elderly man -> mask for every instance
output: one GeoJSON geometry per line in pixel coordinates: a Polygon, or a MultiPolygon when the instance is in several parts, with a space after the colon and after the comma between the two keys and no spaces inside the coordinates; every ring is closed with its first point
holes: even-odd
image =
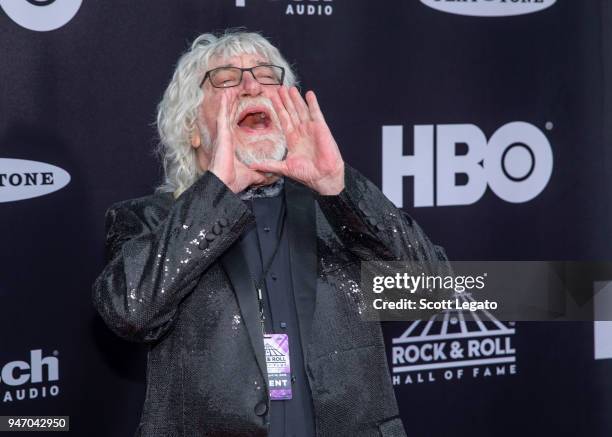
{"type": "Polygon", "coordinates": [[[427,262],[445,258],[442,250],[432,244],[414,221],[393,205],[375,185],[345,163],[312,91],[301,97],[292,68],[266,39],[255,33],[233,32],[217,37],[208,33],[198,37],[180,60],[159,107],[158,122],[166,181],[154,195],[116,203],[106,212],[108,263],[92,287],[95,306],[109,327],[121,337],[149,344],[146,397],[137,436],[405,436],[388,370],[380,324],[361,319],[360,260],[418,260],[427,262]]]}

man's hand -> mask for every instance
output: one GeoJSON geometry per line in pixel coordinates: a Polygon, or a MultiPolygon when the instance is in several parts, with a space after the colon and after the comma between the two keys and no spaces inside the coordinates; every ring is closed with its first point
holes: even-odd
{"type": "Polygon", "coordinates": [[[255,170],[283,175],[300,182],[322,195],[337,195],[344,189],[344,164],[338,147],[327,125],[320,109],[314,92],[310,91],[306,92],[306,103],[296,88],[292,87],[288,90],[283,85],[279,91],[280,97],[274,94],[272,101],[276,112],[279,117],[287,142],[288,153],[284,161],[267,161],[260,163],[253,163],[249,167],[255,170]]]}
{"type": "Polygon", "coordinates": [[[230,125],[230,110],[227,103],[227,97],[224,93],[221,97],[221,106],[216,119],[216,128],[217,134],[212,146],[212,155],[208,170],[213,173],[230,188],[231,192],[238,193],[252,185],[266,185],[271,183],[275,177],[267,177],[254,169],[251,169],[237,159],[235,155],[236,140],[232,132],[230,125]]]}

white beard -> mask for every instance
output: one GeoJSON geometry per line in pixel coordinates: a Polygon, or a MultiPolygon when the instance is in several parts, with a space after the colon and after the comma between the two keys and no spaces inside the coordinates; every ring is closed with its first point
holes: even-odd
{"type": "MultiPolygon", "coordinates": [[[[246,165],[262,162],[268,160],[282,161],[285,158],[287,151],[286,139],[282,132],[278,132],[259,135],[241,135],[235,132],[239,139],[235,152],[237,159],[246,165]],[[264,142],[265,146],[258,147],[259,142],[264,142]]],[[[264,105],[268,108],[274,124],[277,128],[280,131],[280,123],[270,100],[263,97],[258,97],[241,101],[235,113],[240,113],[247,105],[258,104],[264,105]]],[[[198,123],[200,132],[202,137],[202,142],[208,154],[212,154],[212,140],[209,132],[203,123],[198,123]]]]}
{"type": "MultiPolygon", "coordinates": [[[[262,162],[269,160],[281,161],[285,158],[287,151],[287,145],[284,135],[275,133],[269,133],[271,134],[259,135],[250,139],[246,144],[242,143],[237,144],[235,154],[237,159],[246,165],[262,162]],[[272,143],[272,149],[268,146],[265,151],[258,150],[256,143],[261,141],[268,141],[272,143]]],[[[208,131],[203,125],[200,129],[203,145],[208,154],[212,154],[212,141],[208,131]]]]}
{"type": "Polygon", "coordinates": [[[273,133],[271,134],[259,135],[255,137],[250,141],[245,144],[240,144],[236,146],[236,155],[239,160],[246,165],[254,163],[259,163],[268,160],[280,161],[284,159],[287,151],[287,147],[285,137],[281,134],[273,133]],[[264,150],[260,150],[256,144],[262,141],[267,141],[272,143],[272,147],[268,146],[264,150]]]}

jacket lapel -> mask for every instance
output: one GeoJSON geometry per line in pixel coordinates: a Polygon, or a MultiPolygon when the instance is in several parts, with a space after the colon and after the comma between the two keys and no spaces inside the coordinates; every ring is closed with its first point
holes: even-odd
{"type": "Polygon", "coordinates": [[[287,211],[287,220],[290,254],[291,273],[294,297],[298,319],[300,335],[305,362],[308,362],[308,351],[310,343],[313,317],[316,304],[317,250],[317,234],[314,196],[308,188],[286,178],[285,191],[287,211]]]}
{"type": "Polygon", "coordinates": [[[249,269],[243,251],[237,241],[221,256],[221,263],[229,278],[235,292],[245,326],[248,332],[249,336],[258,364],[263,376],[267,375],[265,360],[263,340],[260,320],[258,312],[258,304],[253,283],[249,274],[249,269]]]}
{"type": "MultiPolygon", "coordinates": [[[[314,198],[309,189],[286,178],[285,190],[287,213],[287,227],[290,251],[291,276],[301,341],[305,362],[308,360],[308,349],[311,337],[312,323],[316,301],[316,282],[317,268],[316,247],[317,235],[314,198]]],[[[258,364],[263,375],[267,375],[261,327],[258,311],[258,304],[245,256],[239,244],[235,243],[221,256],[220,261],[234,289],[240,309],[258,364]]]]}

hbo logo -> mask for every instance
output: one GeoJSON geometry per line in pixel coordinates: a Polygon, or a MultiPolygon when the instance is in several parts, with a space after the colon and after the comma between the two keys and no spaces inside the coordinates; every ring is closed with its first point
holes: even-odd
{"type": "Polygon", "coordinates": [[[403,176],[414,177],[414,207],[465,205],[473,204],[483,196],[488,186],[499,197],[507,202],[520,203],[529,201],[542,192],[551,177],[553,166],[553,156],[551,146],[545,135],[534,125],[524,122],[512,122],[502,126],[487,140],[483,132],[474,124],[414,125],[414,155],[403,155],[403,126],[383,126],[382,142],[383,156],[383,175],[382,186],[384,194],[399,207],[403,207],[403,176]],[[468,149],[457,154],[458,145],[468,149]],[[463,181],[456,180],[458,175],[463,175],[463,181]]]}

